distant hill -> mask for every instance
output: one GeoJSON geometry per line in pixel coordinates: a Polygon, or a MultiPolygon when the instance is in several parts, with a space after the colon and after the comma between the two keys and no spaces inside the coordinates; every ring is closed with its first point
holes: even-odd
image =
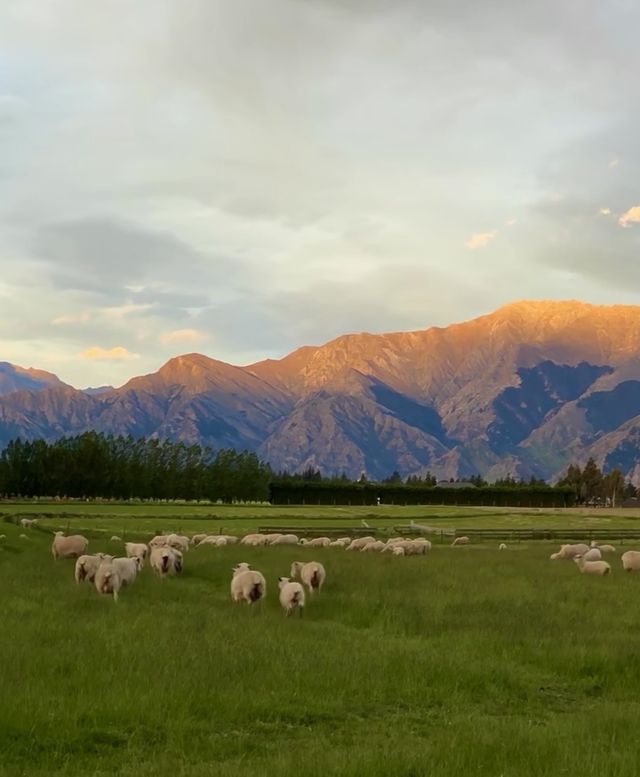
{"type": "Polygon", "coordinates": [[[491,479],[506,475],[553,478],[571,461],[583,462],[592,454],[603,467],[618,466],[640,484],[640,306],[595,306],[580,302],[533,302],[516,302],[478,319],[441,328],[378,335],[350,333],[320,346],[304,346],[285,357],[239,368],[195,353],[173,358],[153,374],[136,377],[120,388],[76,391],[49,374],[26,370],[36,385],[20,385],[16,377],[10,391],[0,390],[0,445],[16,436],[53,438],[90,429],[116,434],[151,435],[220,447],[255,450],[277,469],[298,470],[312,465],[324,471],[381,478],[396,469],[404,475],[432,472],[439,478],[462,478],[479,473],[491,479]],[[38,383],[35,374],[48,377],[49,383],[38,383]]]}

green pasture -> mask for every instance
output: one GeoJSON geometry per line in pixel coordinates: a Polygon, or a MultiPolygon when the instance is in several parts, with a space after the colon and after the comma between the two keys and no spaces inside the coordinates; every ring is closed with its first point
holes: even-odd
{"type": "MultiPolygon", "coordinates": [[[[0,522],[0,585],[3,627],[0,633],[0,775],[34,777],[77,775],[96,777],[322,776],[429,777],[537,777],[559,775],[635,777],[638,771],[640,712],[640,652],[638,648],[639,577],[621,572],[619,554],[609,557],[614,573],[605,579],[581,576],[572,562],[549,562],[550,543],[521,543],[504,553],[490,546],[437,547],[426,557],[397,558],[344,552],[338,549],[206,547],[187,552],[183,577],[159,582],[146,567],[133,587],[122,592],[119,604],[73,581],[73,560],[53,562],[49,552],[54,518],[36,530],[0,522]],[[308,601],[304,619],[284,618],[277,599],[276,576],[286,574],[292,560],[322,560],[329,574],[323,595],[308,601]],[[261,610],[232,605],[228,592],[232,565],[244,559],[267,577],[268,597],[261,610]]],[[[96,516],[71,518],[72,529],[87,527],[91,551],[119,552],[106,533],[120,533],[122,520],[96,516]]],[[[126,518],[127,529],[144,536],[167,517],[126,518]]],[[[225,526],[265,522],[249,508],[247,518],[236,513],[220,516],[225,526]]],[[[176,528],[202,527],[206,520],[185,516],[176,528]]],[[[433,520],[469,519],[468,511],[437,516],[433,520]]],[[[350,512],[343,520],[359,520],[361,514],[350,512]]]]}

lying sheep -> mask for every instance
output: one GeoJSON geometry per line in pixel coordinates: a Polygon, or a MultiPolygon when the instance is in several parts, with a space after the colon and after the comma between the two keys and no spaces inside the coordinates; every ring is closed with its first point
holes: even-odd
{"type": "Polygon", "coordinates": [[[579,555],[583,555],[591,549],[585,543],[578,543],[576,544],[563,544],[558,552],[554,555],[556,559],[572,559],[579,555]]]}
{"type": "Polygon", "coordinates": [[[29,538],[28,536],[24,534],[20,534],[19,537],[20,539],[29,540],[29,538]]]}
{"type": "Polygon", "coordinates": [[[207,535],[203,533],[199,534],[197,534],[192,536],[190,540],[190,544],[194,546],[197,546],[207,535]]]}
{"type": "Polygon", "coordinates": [[[81,535],[74,535],[67,537],[61,532],[56,532],[54,538],[51,548],[54,559],[78,557],[85,553],[89,543],[88,539],[81,535]]]}
{"type": "Polygon", "coordinates": [[[121,587],[132,584],[136,579],[138,571],[142,568],[143,560],[138,557],[120,557],[112,560],[112,565],[119,575],[121,583],[121,587]]]}
{"type": "Polygon", "coordinates": [[[586,561],[596,561],[602,559],[602,554],[598,548],[593,547],[581,556],[586,561]]]}
{"type": "Polygon", "coordinates": [[[360,552],[381,552],[385,547],[385,543],[377,540],[371,541],[373,542],[368,542],[365,546],[360,549],[360,552]]]}
{"type": "Polygon", "coordinates": [[[101,553],[94,555],[82,555],[78,557],[75,566],[75,579],[78,584],[83,581],[94,582],[96,573],[100,565],[104,562],[113,560],[111,556],[101,553]]]}
{"type": "Polygon", "coordinates": [[[504,543],[500,543],[499,547],[498,549],[502,551],[503,550],[507,550],[507,545],[504,543]]]}
{"type": "Polygon", "coordinates": [[[588,561],[581,555],[577,555],[573,559],[579,568],[581,573],[586,574],[605,575],[610,574],[611,570],[610,566],[607,562],[600,560],[588,561]]]}
{"type": "Polygon", "coordinates": [[[198,547],[206,545],[221,546],[226,546],[228,543],[227,537],[222,535],[208,535],[199,543],[198,547]]]}
{"type": "Polygon", "coordinates": [[[251,569],[249,564],[242,562],[233,568],[233,576],[230,587],[232,600],[235,602],[245,602],[249,605],[262,599],[266,596],[266,581],[263,575],[259,572],[251,569]]]}
{"type": "Polygon", "coordinates": [[[139,558],[143,562],[147,557],[149,550],[147,545],[143,543],[137,543],[127,542],[125,545],[125,554],[127,558],[139,558]]]}
{"type": "Polygon", "coordinates": [[[302,618],[305,604],[305,594],[302,585],[298,582],[292,581],[288,578],[279,576],[278,581],[280,590],[279,599],[287,617],[291,615],[297,610],[302,618]]]}
{"type": "Polygon", "coordinates": [[[598,545],[598,549],[602,553],[612,553],[616,551],[615,547],[609,544],[605,544],[601,545],[598,545]]]}
{"type": "Polygon", "coordinates": [[[266,535],[265,534],[266,540],[265,544],[267,545],[271,545],[273,544],[283,536],[285,536],[281,533],[270,533],[266,535]]]}
{"type": "Polygon", "coordinates": [[[392,555],[397,556],[405,556],[406,554],[405,549],[403,546],[399,545],[394,545],[396,546],[392,546],[391,551],[392,555]]]}
{"type": "Polygon", "coordinates": [[[346,550],[351,551],[359,550],[363,547],[369,542],[375,541],[376,538],[372,536],[368,536],[366,537],[360,537],[353,540],[350,543],[346,548],[346,550]]]}
{"type": "Polygon", "coordinates": [[[240,540],[240,544],[252,546],[261,546],[266,544],[266,536],[258,533],[246,535],[240,540]]]}
{"type": "Polygon", "coordinates": [[[173,576],[182,572],[183,564],[183,560],[182,553],[176,549],[168,546],[153,547],[150,556],[150,564],[152,568],[161,578],[169,576],[173,576]]]}
{"type": "Polygon", "coordinates": [[[2,540],[6,539],[6,535],[5,534],[1,534],[0,536],[0,540],[2,540]]]}
{"type": "Polygon", "coordinates": [[[290,577],[294,579],[298,578],[308,589],[310,594],[316,591],[319,593],[326,578],[326,572],[324,566],[318,562],[310,561],[312,562],[293,562],[291,566],[290,577]]]}
{"type": "Polygon", "coordinates": [[[636,571],[640,570],[640,551],[631,550],[622,554],[621,559],[622,565],[624,570],[628,572],[636,571]]]}
{"type": "Polygon", "coordinates": [[[466,545],[470,544],[470,540],[468,536],[462,536],[454,539],[455,540],[451,543],[452,547],[457,546],[466,545]]]}
{"type": "Polygon", "coordinates": [[[300,541],[297,535],[293,534],[284,534],[270,544],[277,545],[297,545],[300,541]]]}
{"type": "Polygon", "coordinates": [[[121,588],[121,580],[117,570],[111,561],[105,560],[97,569],[94,580],[94,584],[98,593],[105,594],[113,594],[114,603],[118,601],[118,594],[121,588]]]}
{"type": "Polygon", "coordinates": [[[350,545],[352,541],[352,537],[341,537],[331,542],[330,545],[334,547],[340,547],[345,548],[350,545]]]}
{"type": "Polygon", "coordinates": [[[110,541],[122,541],[122,538],[116,535],[112,535],[114,536],[111,536],[110,541]]]}

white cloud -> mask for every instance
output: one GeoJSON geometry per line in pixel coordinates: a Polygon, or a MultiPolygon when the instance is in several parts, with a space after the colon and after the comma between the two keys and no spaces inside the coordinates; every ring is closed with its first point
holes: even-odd
{"type": "Polygon", "coordinates": [[[485,247],[497,236],[498,232],[495,228],[493,230],[486,232],[473,234],[464,244],[471,250],[485,247]]]}
{"type": "Polygon", "coordinates": [[[506,219],[505,224],[508,226],[512,226],[516,224],[517,223],[517,219],[515,218],[511,218],[507,220],[506,219]]]}
{"type": "Polygon", "coordinates": [[[609,161],[608,165],[608,169],[612,169],[618,166],[620,160],[617,158],[613,158],[609,161]]]}
{"type": "Polygon", "coordinates": [[[185,343],[192,343],[201,342],[207,339],[208,335],[205,333],[195,329],[180,329],[162,333],[159,337],[159,341],[164,344],[185,343]]]}
{"type": "Polygon", "coordinates": [[[636,205],[629,209],[619,217],[618,221],[619,225],[626,228],[630,226],[635,223],[640,223],[640,205],[636,205]]]}
{"type": "Polygon", "coordinates": [[[53,319],[51,323],[56,326],[71,325],[85,323],[91,320],[91,313],[88,311],[83,311],[78,313],[64,314],[53,319]]]}
{"type": "Polygon", "coordinates": [[[599,209],[598,214],[599,215],[603,216],[607,216],[611,214],[611,209],[607,207],[603,207],[599,209]]]}
{"type": "Polygon", "coordinates": [[[138,354],[128,351],[124,346],[115,346],[109,349],[105,349],[99,346],[93,346],[78,354],[80,358],[88,360],[101,360],[128,361],[140,358],[138,354]]]}

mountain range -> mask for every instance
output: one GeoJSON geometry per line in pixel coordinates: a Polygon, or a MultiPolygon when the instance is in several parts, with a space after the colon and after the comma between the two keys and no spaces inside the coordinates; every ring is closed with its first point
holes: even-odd
{"type": "Polygon", "coordinates": [[[462,478],[478,473],[491,480],[501,476],[557,478],[571,461],[583,463],[592,455],[603,469],[619,468],[636,483],[640,483],[640,306],[598,306],[576,301],[522,301],[467,322],[412,332],[343,335],[321,346],[303,346],[284,358],[238,367],[194,353],[175,357],[154,373],[133,378],[120,388],[77,390],[47,372],[0,363],[0,448],[13,438],[50,440],[92,429],[106,433],[151,436],[219,447],[254,450],[275,468],[296,471],[313,465],[325,472],[378,479],[398,470],[403,476],[430,471],[441,478],[462,478]]]}

